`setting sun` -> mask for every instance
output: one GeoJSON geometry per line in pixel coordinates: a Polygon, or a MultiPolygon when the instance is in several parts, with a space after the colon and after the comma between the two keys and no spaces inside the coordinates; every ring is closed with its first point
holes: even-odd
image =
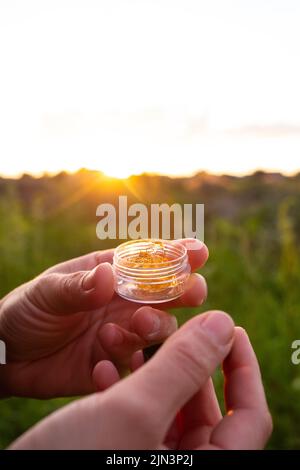
{"type": "Polygon", "coordinates": [[[0,43],[8,46],[0,49],[0,58],[3,72],[0,77],[0,156],[0,174],[15,175],[24,172],[39,174],[43,172],[74,171],[82,167],[95,169],[118,178],[145,172],[186,175],[202,170],[219,173],[248,173],[258,168],[293,173],[299,169],[300,140],[300,97],[298,91],[300,76],[299,54],[300,32],[295,12],[300,6],[289,0],[287,9],[274,6],[271,16],[258,0],[250,2],[198,1],[180,2],[167,0],[156,2],[115,0],[111,2],[79,2],[77,6],[65,0],[66,9],[51,3],[50,9],[41,5],[31,8],[21,0],[0,6],[0,43]]]}
{"type": "Polygon", "coordinates": [[[108,177],[120,179],[128,178],[130,176],[134,173],[123,167],[119,167],[115,165],[107,165],[103,165],[101,169],[106,176],[108,177]]]}

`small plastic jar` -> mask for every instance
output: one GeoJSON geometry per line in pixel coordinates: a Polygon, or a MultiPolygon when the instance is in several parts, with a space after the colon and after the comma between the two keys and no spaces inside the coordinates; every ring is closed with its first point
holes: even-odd
{"type": "Polygon", "coordinates": [[[115,277],[115,291],[122,297],[133,302],[146,303],[160,303],[174,299],[180,296],[183,292],[191,270],[186,249],[181,243],[174,241],[147,239],[128,241],[120,245],[115,249],[113,262],[113,266],[115,277]]]}

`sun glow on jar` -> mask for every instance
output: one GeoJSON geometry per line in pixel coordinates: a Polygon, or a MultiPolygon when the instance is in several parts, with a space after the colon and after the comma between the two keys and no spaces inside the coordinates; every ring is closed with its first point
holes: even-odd
{"type": "Polygon", "coordinates": [[[183,292],[191,270],[188,259],[187,250],[183,245],[175,241],[171,241],[151,239],[140,239],[127,242],[120,245],[116,248],[114,256],[113,265],[115,276],[115,291],[122,297],[133,302],[146,303],[160,303],[174,299],[180,296],[183,292]]]}

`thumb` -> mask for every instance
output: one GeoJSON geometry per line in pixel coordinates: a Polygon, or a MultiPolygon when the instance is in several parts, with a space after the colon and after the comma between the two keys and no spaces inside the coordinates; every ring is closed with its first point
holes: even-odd
{"type": "Polygon", "coordinates": [[[61,315],[94,309],[102,306],[108,303],[112,298],[114,291],[114,283],[112,267],[106,262],[99,265],[90,271],[80,271],[69,274],[53,273],[43,275],[37,278],[31,283],[28,286],[26,294],[28,299],[37,307],[49,313],[61,315]]]}
{"type": "Polygon", "coordinates": [[[121,396],[126,397],[129,417],[124,423],[130,431],[130,448],[154,448],[162,443],[165,436],[178,411],[203,387],[218,365],[221,364],[230,351],[234,333],[234,322],[227,314],[217,311],[212,311],[205,314],[194,317],[169,338],[150,361],[127,379],[115,385],[111,390],[116,399],[121,396]],[[129,423],[131,415],[135,422],[129,423]]]}

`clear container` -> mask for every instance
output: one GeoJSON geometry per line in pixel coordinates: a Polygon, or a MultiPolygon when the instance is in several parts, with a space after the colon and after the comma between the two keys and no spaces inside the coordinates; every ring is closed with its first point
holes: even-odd
{"type": "Polygon", "coordinates": [[[181,243],[174,241],[170,241],[151,239],[143,239],[126,242],[120,245],[115,249],[113,262],[113,266],[115,277],[115,291],[122,297],[133,302],[146,303],[160,303],[174,299],[180,296],[184,290],[191,270],[188,259],[187,250],[181,243]]]}

